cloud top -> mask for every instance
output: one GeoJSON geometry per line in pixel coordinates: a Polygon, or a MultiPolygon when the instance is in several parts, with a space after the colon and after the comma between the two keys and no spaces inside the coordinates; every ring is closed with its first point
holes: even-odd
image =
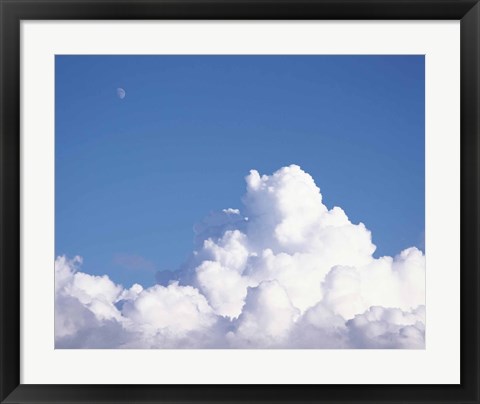
{"type": "Polygon", "coordinates": [[[195,227],[195,250],[180,271],[171,272],[171,279],[147,289],[135,284],[128,289],[113,283],[107,276],[99,277],[80,272],[81,258],[58,257],[55,264],[56,278],[56,346],[82,348],[108,347],[113,348],[392,348],[424,348],[425,320],[425,258],[422,252],[414,247],[404,250],[394,257],[375,258],[370,232],[363,223],[354,224],[340,207],[327,208],[322,201],[322,194],[311,176],[295,164],[281,169],[270,175],[262,175],[253,169],[246,178],[247,187],[242,209],[230,208],[211,214],[195,227]]]}

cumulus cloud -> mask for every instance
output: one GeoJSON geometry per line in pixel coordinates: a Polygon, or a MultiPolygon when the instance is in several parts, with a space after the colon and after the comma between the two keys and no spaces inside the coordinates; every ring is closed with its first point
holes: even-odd
{"type": "Polygon", "coordinates": [[[397,256],[375,258],[370,232],[363,223],[354,224],[340,207],[327,208],[322,201],[322,194],[311,176],[296,165],[282,168],[271,175],[261,175],[253,169],[246,178],[247,189],[241,209],[230,208],[211,214],[195,226],[195,249],[188,261],[177,271],[162,273],[159,284],[144,290],[139,284],[127,289],[114,283],[106,276],[92,276],[80,271],[81,258],[58,257],[55,264],[56,278],[55,332],[56,347],[164,348],[424,348],[425,322],[425,256],[415,246],[400,252],[397,256]]]}

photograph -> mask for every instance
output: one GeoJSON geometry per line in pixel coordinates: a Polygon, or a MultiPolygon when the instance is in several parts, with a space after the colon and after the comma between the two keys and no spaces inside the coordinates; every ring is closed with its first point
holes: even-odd
{"type": "Polygon", "coordinates": [[[426,349],[425,148],[425,55],[229,54],[96,55],[55,54],[55,246],[51,270],[55,272],[54,347],[60,349],[426,349]]]}

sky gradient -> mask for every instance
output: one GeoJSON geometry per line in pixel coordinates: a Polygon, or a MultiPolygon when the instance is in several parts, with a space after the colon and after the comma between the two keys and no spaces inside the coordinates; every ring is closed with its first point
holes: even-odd
{"type": "Polygon", "coordinates": [[[55,254],[84,257],[83,271],[93,274],[107,274],[114,281],[128,286],[135,282],[148,286],[154,283],[156,271],[177,269],[193,249],[193,225],[211,212],[227,208],[242,208],[241,198],[245,191],[245,177],[252,168],[268,175],[282,167],[295,163],[312,176],[320,188],[326,207],[341,206],[353,223],[363,222],[372,232],[377,251],[374,256],[393,255],[412,245],[424,250],[424,104],[424,56],[55,56],[56,221],[55,254]],[[125,88],[125,98],[119,99],[116,88],[125,88]]]}

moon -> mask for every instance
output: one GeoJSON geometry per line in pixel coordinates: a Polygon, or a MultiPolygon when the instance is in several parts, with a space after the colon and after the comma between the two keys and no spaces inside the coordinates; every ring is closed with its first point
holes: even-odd
{"type": "Polygon", "coordinates": [[[122,88],[117,88],[117,94],[118,98],[123,99],[125,98],[126,94],[125,90],[122,88]]]}

